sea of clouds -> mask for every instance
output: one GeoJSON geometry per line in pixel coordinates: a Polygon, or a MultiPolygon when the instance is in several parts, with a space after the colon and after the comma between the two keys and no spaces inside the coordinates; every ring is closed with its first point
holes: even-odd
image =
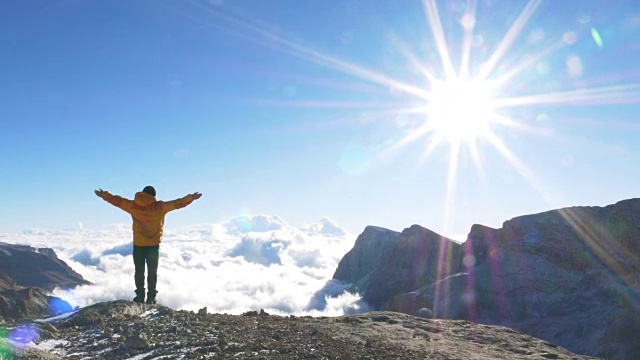
{"type": "MultiPolygon", "coordinates": [[[[165,228],[164,240],[160,246],[160,259],[158,273],[158,302],[175,309],[196,310],[206,306],[209,312],[236,314],[261,309],[274,314],[303,314],[332,316],[367,311],[367,306],[357,294],[351,294],[345,291],[350,285],[330,280],[340,260],[352,247],[356,237],[328,218],[297,228],[290,226],[277,216],[239,216],[220,224],[197,225],[178,229],[165,228]]],[[[29,230],[19,234],[3,234],[1,241],[54,249],[60,258],[93,284],[69,290],[55,290],[53,294],[66,300],[74,306],[85,306],[98,302],[134,298],[135,292],[131,226],[122,224],[100,230],[80,229],[66,230],[29,230]]]]}

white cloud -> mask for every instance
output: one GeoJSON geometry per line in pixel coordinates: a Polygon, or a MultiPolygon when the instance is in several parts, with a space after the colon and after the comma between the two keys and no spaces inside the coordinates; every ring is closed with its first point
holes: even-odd
{"type": "Polygon", "coordinates": [[[340,226],[334,221],[327,217],[323,217],[319,223],[309,224],[302,227],[301,230],[307,234],[311,236],[318,235],[335,236],[339,236],[339,237],[347,235],[348,233],[345,229],[340,226]]]}
{"type": "Polygon", "coordinates": [[[255,232],[260,233],[276,230],[290,230],[291,228],[288,224],[278,217],[276,216],[256,215],[258,216],[242,216],[233,218],[226,223],[224,225],[228,232],[232,234],[238,234],[255,232]]]}
{"type": "MultiPolygon", "coordinates": [[[[210,312],[238,314],[250,310],[264,309],[270,313],[293,314],[337,315],[367,309],[358,296],[344,293],[346,286],[330,280],[341,258],[353,245],[355,236],[348,233],[331,219],[324,218],[318,223],[305,225],[299,229],[290,226],[279,217],[259,215],[234,218],[221,224],[204,224],[177,229],[167,228],[161,245],[158,275],[158,302],[176,309],[196,310],[206,306],[210,312]]],[[[121,224],[99,231],[82,228],[60,231],[30,230],[18,235],[6,234],[3,241],[53,248],[61,259],[95,285],[82,286],[70,291],[54,291],[55,295],[62,297],[74,305],[84,306],[101,301],[134,298],[134,290],[131,233],[130,225],[121,224]]]]}

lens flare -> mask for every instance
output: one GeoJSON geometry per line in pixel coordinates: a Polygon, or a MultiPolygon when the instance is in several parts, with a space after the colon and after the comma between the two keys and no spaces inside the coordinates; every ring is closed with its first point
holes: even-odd
{"type": "Polygon", "coordinates": [[[592,27],[591,30],[591,34],[596,44],[599,48],[602,48],[603,46],[603,42],[601,37],[598,31],[595,27],[592,27]]]}
{"type": "Polygon", "coordinates": [[[8,339],[12,341],[16,346],[26,346],[30,343],[36,342],[39,338],[39,334],[40,332],[38,328],[32,325],[27,324],[25,325],[21,325],[11,330],[8,335],[8,339]]]}
{"type": "Polygon", "coordinates": [[[11,355],[10,347],[8,339],[8,333],[7,329],[3,328],[0,327],[0,359],[9,359],[11,355]]]}
{"type": "Polygon", "coordinates": [[[59,298],[55,297],[52,297],[48,302],[48,306],[51,314],[55,315],[59,315],[73,311],[73,308],[65,301],[59,298]]]}

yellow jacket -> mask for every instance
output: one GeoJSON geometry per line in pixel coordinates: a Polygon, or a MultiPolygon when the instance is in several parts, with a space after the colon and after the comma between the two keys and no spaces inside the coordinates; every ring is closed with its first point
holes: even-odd
{"type": "Polygon", "coordinates": [[[139,246],[155,246],[161,243],[163,235],[164,217],[170,211],[185,207],[193,202],[194,198],[191,194],[182,198],[167,202],[159,201],[152,195],[142,192],[135,193],[134,201],[105,192],[100,196],[104,200],[130,214],[133,220],[133,237],[134,245],[139,246]]]}

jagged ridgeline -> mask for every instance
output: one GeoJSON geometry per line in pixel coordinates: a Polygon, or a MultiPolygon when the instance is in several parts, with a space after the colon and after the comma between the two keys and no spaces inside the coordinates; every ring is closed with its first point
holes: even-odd
{"type": "Polygon", "coordinates": [[[365,301],[375,309],[416,314],[429,314],[436,318],[469,320],[478,323],[506,326],[565,347],[573,352],[613,359],[640,359],[640,296],[640,199],[630,199],[605,207],[573,207],[518,217],[505,222],[500,230],[474,224],[465,243],[460,244],[420,226],[413,225],[400,233],[370,226],[358,237],[353,248],[341,260],[333,278],[352,284],[351,291],[360,293],[365,301]]]}

